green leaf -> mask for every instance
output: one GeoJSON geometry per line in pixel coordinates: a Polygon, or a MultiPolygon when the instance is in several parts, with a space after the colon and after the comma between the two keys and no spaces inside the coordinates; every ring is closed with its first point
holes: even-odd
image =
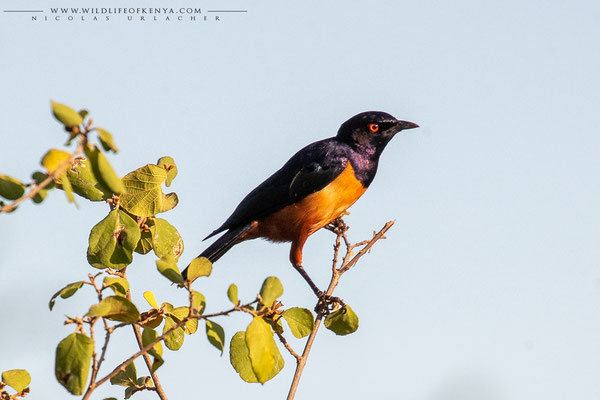
{"type": "Polygon", "coordinates": [[[86,315],[86,316],[97,317],[103,317],[111,320],[131,323],[136,322],[140,319],[140,315],[136,306],[126,298],[119,296],[112,296],[105,298],[98,304],[92,306],[86,315]]]}
{"type": "MultiPolygon", "coordinates": [[[[161,342],[157,342],[148,353],[154,357],[154,360],[152,366],[152,372],[156,371],[164,362],[163,357],[162,359],[163,350],[161,342]]],[[[155,340],[158,336],[158,334],[154,329],[144,328],[142,335],[142,342],[144,347],[145,347],[155,340]]]]}
{"type": "Polygon", "coordinates": [[[71,128],[80,124],[84,121],[81,115],[71,108],[63,104],[51,101],[51,105],[53,114],[56,119],[60,122],[67,128],[71,128]]]}
{"type": "Polygon", "coordinates": [[[125,278],[108,276],[104,278],[103,284],[104,286],[112,289],[115,294],[122,297],[126,297],[127,293],[129,289],[129,283],[125,278]]]}
{"type": "Polygon", "coordinates": [[[31,382],[31,376],[26,370],[22,369],[15,369],[2,372],[1,379],[5,384],[11,387],[17,391],[17,393],[21,393],[31,382]]]}
{"type": "Polygon", "coordinates": [[[98,133],[98,137],[104,150],[106,151],[110,151],[112,150],[115,154],[119,151],[116,145],[115,145],[113,137],[111,133],[106,130],[102,128],[95,128],[98,133]]]}
{"type": "Polygon", "coordinates": [[[347,304],[345,308],[341,308],[338,310],[328,315],[325,319],[324,323],[326,328],[332,331],[338,335],[346,335],[354,332],[358,329],[359,323],[358,317],[350,307],[347,304]]]}
{"type": "Polygon", "coordinates": [[[109,267],[116,270],[120,270],[132,262],[132,253],[140,238],[140,230],[136,222],[122,210],[114,210],[109,213],[107,217],[94,226],[90,234],[87,255],[88,262],[95,268],[103,269],[109,267]]]}
{"type": "Polygon", "coordinates": [[[153,164],[149,164],[131,172],[121,179],[125,187],[125,192],[121,196],[120,202],[121,206],[133,214],[139,216],[150,217],[162,212],[168,211],[177,205],[178,201],[176,193],[171,193],[166,195],[162,192],[161,185],[167,178],[167,173],[165,169],[153,164]]]}
{"type": "Polygon", "coordinates": [[[122,182],[102,152],[98,152],[97,159],[98,164],[98,168],[103,182],[111,189],[113,193],[117,194],[121,194],[125,192],[125,188],[122,182]]]}
{"type": "Polygon", "coordinates": [[[89,111],[85,109],[82,109],[78,111],[78,114],[82,117],[80,118],[84,119],[89,115],[89,111]]]}
{"type": "MultiPolygon", "coordinates": [[[[54,180],[52,182],[36,193],[32,199],[36,204],[41,203],[47,196],[48,191],[55,187],[54,180]]],[[[47,174],[37,171],[32,174],[32,179],[34,179],[35,183],[38,185],[48,178],[47,174]]]]}
{"type": "Polygon", "coordinates": [[[245,340],[250,358],[253,370],[259,382],[263,383],[275,376],[278,372],[279,359],[283,360],[275,342],[273,338],[273,334],[270,326],[262,317],[255,317],[246,330],[245,340]]]}
{"type": "Polygon", "coordinates": [[[166,156],[160,158],[157,163],[157,165],[165,169],[167,176],[165,184],[168,188],[171,184],[172,180],[176,177],[178,170],[173,158],[169,157],[170,156],[166,156]]]}
{"type": "Polygon", "coordinates": [[[49,303],[49,307],[51,311],[55,303],[57,297],[59,296],[64,299],[71,297],[77,290],[83,286],[84,282],[82,281],[78,281],[69,284],[54,294],[49,303]]]}
{"type": "Polygon", "coordinates": [[[64,191],[68,201],[76,204],[73,194],[73,190],[69,180],[68,181],[66,169],[65,171],[64,171],[60,174],[59,181],[61,185],[61,189],[64,191]]]}
{"type": "Polygon", "coordinates": [[[230,342],[230,362],[236,371],[244,381],[251,383],[258,383],[258,379],[252,368],[248,348],[245,341],[245,337],[246,333],[244,331],[240,331],[233,336],[230,342]]]}
{"type": "Polygon", "coordinates": [[[139,390],[137,387],[133,386],[131,387],[127,387],[125,390],[124,395],[124,399],[126,400],[130,398],[131,398],[131,396],[139,390]]]}
{"type": "Polygon", "coordinates": [[[103,201],[112,197],[112,192],[104,183],[99,182],[94,172],[90,161],[82,157],[77,159],[73,166],[66,171],[67,178],[72,187],[74,192],[80,196],[93,201],[103,201]]]}
{"type": "Polygon", "coordinates": [[[157,302],[155,296],[152,291],[145,291],[143,294],[143,296],[149,304],[152,307],[156,309],[160,308],[159,307],[157,302]]]}
{"type": "Polygon", "coordinates": [[[192,289],[193,297],[192,304],[192,308],[196,310],[198,313],[202,313],[204,310],[206,305],[205,296],[201,293],[197,291],[193,290],[192,289]]]}
{"type": "Polygon", "coordinates": [[[238,294],[238,289],[236,285],[232,283],[229,287],[227,293],[227,295],[230,301],[235,305],[237,305],[239,303],[238,294]]]}
{"type": "MultiPolygon", "coordinates": [[[[240,331],[233,336],[230,343],[230,362],[243,380],[250,383],[255,383],[260,382],[253,370],[248,348],[246,344],[246,332],[240,331]]],[[[282,358],[280,354],[277,358],[275,367],[267,380],[272,379],[283,368],[284,364],[283,356],[282,358]]]]}
{"type": "Polygon", "coordinates": [[[184,249],[184,245],[183,240],[177,229],[164,219],[160,218],[156,218],[153,225],[150,227],[152,234],[152,239],[153,241],[152,246],[157,257],[161,258],[170,256],[175,258],[176,262],[178,260],[184,249]]]}
{"type": "Polygon", "coordinates": [[[188,267],[187,278],[191,283],[196,279],[201,276],[209,276],[212,270],[212,264],[207,258],[203,257],[199,257],[192,260],[192,261],[188,267]]]}
{"type": "MultiPolygon", "coordinates": [[[[152,342],[158,337],[158,333],[153,329],[148,328],[144,328],[142,335],[142,340],[144,348],[145,347],[152,342]]],[[[155,357],[158,356],[162,356],[163,352],[162,345],[160,341],[158,341],[149,352],[151,354],[155,357]]]]}
{"type": "MultiPolygon", "coordinates": [[[[184,320],[189,314],[189,306],[182,306],[173,309],[169,314],[172,317],[178,322],[184,320]]],[[[192,334],[196,332],[198,327],[198,319],[192,318],[185,322],[184,329],[185,333],[192,334]]]]}
{"type": "Polygon", "coordinates": [[[92,170],[97,180],[106,186],[112,193],[119,194],[124,193],[125,189],[123,183],[114,170],[103,153],[95,146],[88,144],[84,150],[85,153],[92,167],[92,170]]]}
{"type": "Polygon", "coordinates": [[[25,185],[18,180],[9,176],[0,174],[0,196],[1,196],[9,200],[15,200],[23,196],[25,189],[25,185]]]}
{"type": "Polygon", "coordinates": [[[282,316],[287,322],[293,335],[297,338],[302,338],[310,334],[314,327],[314,319],[313,315],[311,311],[305,308],[293,307],[283,312],[282,316]]]}
{"type": "Polygon", "coordinates": [[[225,334],[223,328],[218,324],[207,319],[205,319],[206,331],[207,338],[210,343],[215,347],[221,351],[221,355],[223,354],[225,339],[225,334]]]}
{"type": "Polygon", "coordinates": [[[136,368],[134,362],[132,362],[126,366],[124,370],[118,372],[115,376],[110,379],[110,383],[113,385],[118,385],[128,387],[135,386],[137,379],[137,375],[136,368]]]}
{"type": "MultiPolygon", "coordinates": [[[[43,156],[41,161],[41,165],[45,167],[48,173],[49,174],[57,170],[60,165],[69,159],[70,155],[68,152],[56,149],[51,149],[43,156]]],[[[65,166],[61,168],[67,168],[65,166]]]]}
{"type": "Polygon", "coordinates": [[[66,388],[71,393],[75,395],[82,395],[86,386],[88,375],[90,369],[92,356],[94,349],[94,341],[86,335],[79,333],[72,333],[59,343],[56,350],[55,369],[55,375],[60,384],[66,388]]]}
{"type": "Polygon", "coordinates": [[[141,234],[140,239],[135,249],[134,250],[136,253],[144,255],[151,251],[153,249],[152,234],[150,231],[141,231],[141,234]]]}
{"type": "Polygon", "coordinates": [[[262,285],[260,292],[262,299],[262,304],[268,307],[271,307],[274,301],[283,294],[284,290],[281,281],[276,277],[272,276],[265,279],[262,285]]]}
{"type": "MultiPolygon", "coordinates": [[[[165,337],[164,341],[167,348],[173,351],[177,351],[183,345],[185,333],[183,327],[178,327],[171,333],[165,337]]],[[[165,323],[163,329],[163,334],[177,324],[174,319],[169,316],[165,316],[165,323]]]]}
{"type": "Polygon", "coordinates": [[[155,262],[160,273],[171,281],[171,282],[179,284],[184,282],[183,278],[176,264],[174,259],[171,257],[165,257],[155,262]]]}

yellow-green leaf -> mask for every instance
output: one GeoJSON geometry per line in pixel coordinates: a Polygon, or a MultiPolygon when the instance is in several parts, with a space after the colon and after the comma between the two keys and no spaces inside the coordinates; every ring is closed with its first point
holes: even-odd
{"type": "Polygon", "coordinates": [[[153,225],[150,226],[153,241],[152,246],[157,257],[161,258],[164,257],[173,257],[177,262],[184,249],[184,245],[183,240],[177,229],[164,219],[160,218],[156,218],[153,225]]]}
{"type": "MultiPolygon", "coordinates": [[[[49,174],[55,171],[62,164],[69,159],[70,153],[61,150],[55,149],[51,149],[43,156],[41,161],[41,165],[44,166],[49,174]]],[[[68,164],[62,167],[63,168],[67,168],[68,164]]]]}
{"type": "Polygon", "coordinates": [[[9,176],[0,174],[0,196],[1,196],[9,200],[15,200],[23,196],[25,189],[25,185],[18,180],[9,176]]]}
{"type": "MultiPolygon", "coordinates": [[[[182,306],[173,309],[170,313],[170,316],[174,318],[176,322],[181,321],[186,318],[189,314],[189,306],[182,306]]],[[[185,322],[184,329],[185,333],[192,334],[196,332],[198,327],[198,319],[192,318],[185,322]]]]}
{"type": "Polygon", "coordinates": [[[104,183],[98,180],[94,172],[90,161],[80,156],[76,161],[71,168],[67,169],[66,174],[68,180],[72,187],[74,192],[80,196],[93,201],[103,201],[112,197],[112,190],[107,187],[104,183]]]}
{"type": "Polygon", "coordinates": [[[31,376],[26,370],[22,369],[15,369],[2,372],[1,379],[5,384],[11,387],[17,391],[17,393],[21,393],[31,382],[31,376]]]}
{"type": "Polygon", "coordinates": [[[172,180],[176,177],[178,170],[173,158],[169,157],[170,156],[166,156],[160,158],[157,163],[157,165],[164,168],[167,173],[167,177],[165,183],[168,188],[171,184],[172,180]]]}
{"type": "Polygon", "coordinates": [[[233,336],[230,342],[230,362],[236,371],[244,381],[251,383],[258,383],[258,379],[252,368],[248,348],[246,344],[245,337],[246,333],[244,331],[240,331],[233,336]]]}
{"type": "Polygon", "coordinates": [[[324,323],[326,328],[332,331],[338,335],[346,335],[354,332],[358,329],[359,323],[358,317],[350,307],[347,304],[346,307],[338,310],[328,315],[325,319],[324,323]]]}
{"type": "MultiPolygon", "coordinates": [[[[156,371],[164,362],[162,357],[163,351],[162,342],[157,342],[148,353],[153,356],[154,360],[152,366],[152,372],[156,371]]],[[[142,335],[142,340],[144,348],[145,347],[155,340],[158,336],[158,334],[155,330],[148,328],[144,328],[142,335]]]]}
{"type": "Polygon", "coordinates": [[[149,304],[152,307],[156,309],[160,308],[159,307],[157,302],[155,296],[152,291],[145,291],[143,294],[143,296],[149,304]]]}
{"type": "Polygon", "coordinates": [[[102,128],[95,128],[98,133],[98,137],[101,143],[101,144],[105,151],[111,151],[111,149],[114,153],[118,153],[118,149],[114,142],[114,140],[112,134],[106,130],[102,128]]]}
{"type": "Polygon", "coordinates": [[[187,272],[187,280],[192,282],[196,279],[201,276],[209,276],[212,270],[212,263],[207,258],[203,257],[198,257],[193,260],[188,267],[187,272]]]}
{"type": "MultiPolygon", "coordinates": [[[[177,351],[183,345],[185,333],[183,327],[179,327],[165,337],[164,341],[167,348],[173,351],[177,351]]],[[[163,329],[163,335],[177,324],[171,317],[165,315],[165,323],[163,329]]]]}
{"type": "Polygon", "coordinates": [[[84,121],[81,115],[71,108],[63,104],[51,101],[51,105],[53,114],[57,120],[63,124],[66,128],[71,128],[80,124],[84,121]]]}
{"type": "Polygon", "coordinates": [[[84,282],[82,281],[78,281],[69,284],[60,290],[55,293],[50,300],[49,305],[50,310],[52,310],[55,303],[57,297],[59,296],[64,299],[71,297],[77,290],[83,286],[84,282]]]}
{"type": "Polygon", "coordinates": [[[97,317],[103,317],[111,320],[125,322],[137,322],[140,318],[139,312],[136,306],[126,298],[119,296],[111,296],[105,298],[98,304],[92,306],[86,315],[86,316],[97,317]]]}
{"type": "Polygon", "coordinates": [[[314,319],[313,315],[311,311],[304,308],[294,307],[283,312],[282,316],[287,322],[293,335],[298,338],[302,338],[310,334],[314,327],[314,319]]]}
{"type": "Polygon", "coordinates": [[[73,190],[69,180],[68,181],[66,169],[65,171],[64,171],[60,174],[60,178],[59,178],[61,185],[62,190],[64,191],[67,198],[69,202],[75,203],[76,207],[77,206],[73,194],[73,190]]]}
{"type": "Polygon", "coordinates": [[[157,268],[161,274],[167,278],[172,282],[178,284],[183,283],[183,278],[176,264],[175,260],[171,257],[164,257],[156,261],[157,268]]]}
{"type": "Polygon", "coordinates": [[[94,349],[94,341],[85,335],[80,333],[72,333],[59,343],[56,350],[55,369],[55,375],[60,384],[66,388],[71,394],[78,395],[82,395],[86,386],[91,364],[91,360],[94,349]]]}
{"type": "Polygon", "coordinates": [[[210,343],[215,347],[221,351],[221,354],[223,354],[224,345],[225,341],[225,334],[223,328],[218,324],[205,318],[206,332],[207,338],[210,343]]]}
{"type": "Polygon", "coordinates": [[[88,262],[96,268],[103,269],[108,267],[119,270],[132,263],[132,253],[140,238],[140,230],[136,222],[122,210],[112,210],[107,217],[94,226],[90,234],[87,256],[88,262]]]}
{"type": "Polygon", "coordinates": [[[118,385],[128,387],[135,386],[137,379],[137,375],[136,368],[134,362],[132,362],[126,366],[124,370],[118,372],[115,376],[110,379],[110,383],[113,385],[118,385]]]}
{"type": "Polygon", "coordinates": [[[238,290],[237,286],[233,283],[229,286],[227,293],[227,295],[230,301],[235,305],[237,305],[239,301],[238,296],[238,290]]]}
{"type": "Polygon", "coordinates": [[[246,330],[245,340],[252,365],[252,369],[260,383],[264,383],[276,375],[278,371],[274,373],[277,369],[279,361],[282,357],[273,338],[273,333],[269,324],[260,317],[255,317],[246,330]]]}
{"type": "Polygon", "coordinates": [[[111,288],[115,294],[122,297],[126,297],[127,293],[129,289],[129,284],[126,279],[121,277],[116,277],[108,276],[104,278],[103,284],[105,288],[106,287],[111,288]]]}
{"type": "Polygon", "coordinates": [[[138,216],[149,217],[176,207],[178,200],[176,193],[164,194],[161,187],[167,177],[167,173],[165,169],[153,164],[148,164],[126,175],[121,179],[125,187],[125,192],[121,196],[120,202],[121,206],[133,214],[138,216]]]}
{"type": "Polygon", "coordinates": [[[125,188],[123,183],[114,170],[103,153],[98,152],[97,156],[98,168],[100,174],[103,182],[116,194],[121,194],[125,192],[125,188]]]}
{"type": "Polygon", "coordinates": [[[260,291],[260,294],[262,298],[262,302],[265,306],[270,307],[276,299],[282,295],[284,291],[281,281],[277,277],[271,276],[272,277],[267,277],[264,281],[260,291]]]}
{"type": "Polygon", "coordinates": [[[198,313],[202,313],[204,311],[206,303],[204,295],[198,291],[192,290],[193,297],[192,302],[192,306],[198,313]]]}

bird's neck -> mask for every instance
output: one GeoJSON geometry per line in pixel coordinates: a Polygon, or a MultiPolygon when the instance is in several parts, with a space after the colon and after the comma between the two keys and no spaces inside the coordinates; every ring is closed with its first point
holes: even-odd
{"type": "Polygon", "coordinates": [[[374,178],[377,170],[379,158],[381,154],[382,149],[378,149],[374,146],[366,145],[358,145],[352,147],[352,151],[349,158],[351,164],[354,170],[356,177],[366,189],[370,185],[374,178]]]}

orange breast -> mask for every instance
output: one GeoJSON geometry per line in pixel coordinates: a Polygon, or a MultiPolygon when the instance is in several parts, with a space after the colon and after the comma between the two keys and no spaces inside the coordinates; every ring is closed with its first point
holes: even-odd
{"type": "Polygon", "coordinates": [[[253,238],[262,237],[275,241],[295,241],[301,236],[305,237],[310,235],[344,213],[367,190],[356,178],[349,162],[343,172],[333,181],[324,188],[289,206],[288,206],[259,222],[257,228],[249,235],[253,238]]]}

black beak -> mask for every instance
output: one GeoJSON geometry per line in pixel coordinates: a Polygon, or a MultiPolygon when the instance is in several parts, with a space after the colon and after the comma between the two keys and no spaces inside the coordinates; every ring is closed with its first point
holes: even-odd
{"type": "Polygon", "coordinates": [[[396,122],[396,124],[399,129],[399,130],[403,130],[417,128],[419,127],[419,125],[415,123],[407,121],[402,121],[400,120],[396,122]]]}

